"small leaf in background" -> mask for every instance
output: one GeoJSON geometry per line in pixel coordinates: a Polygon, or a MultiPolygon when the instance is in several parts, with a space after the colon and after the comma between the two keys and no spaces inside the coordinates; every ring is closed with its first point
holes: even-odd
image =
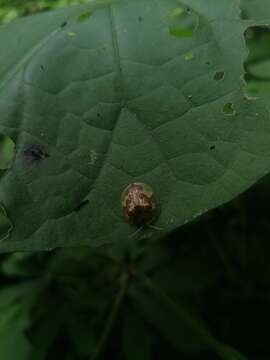
{"type": "Polygon", "coordinates": [[[87,20],[91,17],[92,13],[91,11],[87,11],[83,13],[77,17],[77,21],[80,22],[87,20]]]}
{"type": "Polygon", "coordinates": [[[8,136],[3,134],[0,134],[0,170],[5,170],[11,168],[12,165],[15,157],[15,144],[12,139],[8,136]]]}
{"type": "Polygon", "coordinates": [[[183,303],[175,302],[171,299],[149,279],[142,274],[137,274],[137,282],[130,287],[129,292],[129,297],[135,306],[145,317],[153,325],[163,334],[172,345],[181,351],[196,352],[209,349],[218,354],[222,360],[243,360],[246,358],[232,348],[226,346],[217,340],[211,333],[202,319],[190,307],[183,303]]]}
{"type": "Polygon", "coordinates": [[[1,287],[0,290],[0,347],[1,359],[14,360],[28,360],[32,349],[29,341],[26,336],[26,330],[30,327],[31,321],[29,310],[29,306],[34,298],[35,296],[35,289],[31,283],[25,283],[11,286],[1,287]]]}
{"type": "Polygon", "coordinates": [[[132,285],[129,290],[129,298],[134,305],[145,317],[148,321],[158,328],[171,344],[181,351],[197,352],[203,349],[207,349],[212,341],[212,337],[200,322],[201,321],[195,319],[186,305],[180,305],[175,303],[167,297],[167,295],[157,288],[150,280],[144,278],[139,284],[132,285]]]}
{"type": "Polygon", "coordinates": [[[13,228],[13,225],[7,214],[7,213],[4,207],[0,203],[0,241],[5,240],[10,234],[13,228]]]}
{"type": "Polygon", "coordinates": [[[29,360],[30,350],[31,352],[31,346],[25,336],[24,332],[29,325],[30,320],[28,316],[20,306],[21,305],[12,304],[3,308],[0,304],[0,340],[1,358],[11,360],[29,360]]]}

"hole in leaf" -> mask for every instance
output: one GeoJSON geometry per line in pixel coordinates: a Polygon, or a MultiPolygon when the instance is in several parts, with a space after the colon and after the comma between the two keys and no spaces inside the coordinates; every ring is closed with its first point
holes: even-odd
{"type": "Polygon", "coordinates": [[[170,27],[170,35],[180,38],[185,37],[193,37],[194,33],[194,31],[192,29],[176,27],[170,27]]]}
{"type": "Polygon", "coordinates": [[[79,22],[81,22],[85,21],[91,17],[92,16],[92,12],[91,11],[87,11],[78,16],[76,20],[79,22]]]}
{"type": "Polygon", "coordinates": [[[214,76],[214,80],[219,81],[223,80],[225,76],[225,72],[223,71],[219,71],[217,72],[216,72],[214,76]]]}
{"type": "Polygon", "coordinates": [[[77,34],[75,32],[71,31],[69,32],[68,33],[69,38],[70,37],[73,37],[77,34]]]}
{"type": "Polygon", "coordinates": [[[172,18],[177,17],[184,15],[187,11],[188,10],[182,7],[178,7],[174,9],[169,12],[168,17],[168,18],[172,18]]]}
{"type": "Polygon", "coordinates": [[[45,148],[41,145],[37,144],[32,145],[24,150],[24,155],[26,159],[32,163],[34,162],[38,162],[45,159],[49,157],[49,155],[45,148]]]}
{"type": "Polygon", "coordinates": [[[0,204],[0,241],[2,241],[8,238],[13,228],[13,225],[7,214],[7,213],[4,207],[0,204]]]}
{"type": "Polygon", "coordinates": [[[228,103],[226,103],[223,108],[223,112],[225,115],[232,116],[236,114],[235,107],[234,109],[234,104],[230,102],[228,103]]]}
{"type": "Polygon", "coordinates": [[[0,170],[5,170],[11,168],[12,165],[15,157],[15,144],[12,139],[8,136],[3,134],[0,134],[0,170]]]}
{"type": "Polygon", "coordinates": [[[269,27],[263,26],[254,26],[247,29],[245,33],[246,44],[249,51],[248,57],[245,63],[245,75],[247,95],[251,97],[260,97],[268,103],[270,98],[270,50],[269,46],[270,38],[270,31],[269,27]]]}
{"type": "Polygon", "coordinates": [[[169,12],[167,19],[170,23],[169,30],[170,35],[171,35],[178,38],[186,38],[193,37],[194,34],[198,26],[198,17],[197,15],[192,13],[190,9],[190,8],[181,7],[177,7],[169,12]]]}
{"type": "Polygon", "coordinates": [[[192,60],[194,58],[194,54],[191,50],[190,52],[186,53],[184,57],[185,60],[188,61],[192,60]]]}

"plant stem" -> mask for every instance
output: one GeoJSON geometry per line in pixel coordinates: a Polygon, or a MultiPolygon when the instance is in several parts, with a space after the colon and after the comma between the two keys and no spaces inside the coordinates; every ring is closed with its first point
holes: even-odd
{"type": "Polygon", "coordinates": [[[93,355],[90,358],[90,360],[97,360],[103,353],[106,347],[107,343],[112,331],[119,313],[120,308],[122,304],[126,291],[128,283],[129,277],[128,273],[123,273],[123,274],[120,280],[121,283],[120,288],[116,295],[112,308],[110,312],[107,320],[102,334],[95,351],[93,355]]]}

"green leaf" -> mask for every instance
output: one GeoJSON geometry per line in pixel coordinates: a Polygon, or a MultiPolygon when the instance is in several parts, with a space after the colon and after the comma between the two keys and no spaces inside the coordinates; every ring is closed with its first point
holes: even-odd
{"type": "Polygon", "coordinates": [[[15,155],[15,145],[11,138],[10,137],[3,134],[0,134],[0,170],[4,170],[9,169],[12,165],[15,155]]]}
{"type": "Polygon", "coordinates": [[[157,239],[206,212],[230,200],[252,185],[270,170],[270,127],[269,116],[263,104],[245,97],[243,91],[243,63],[247,54],[243,34],[246,26],[242,22],[237,0],[182,1],[181,5],[172,0],[124,0],[114,1],[106,0],[31,17],[0,27],[0,36],[3,55],[0,60],[0,131],[13,138],[16,144],[16,159],[13,166],[0,180],[0,200],[14,221],[12,236],[1,244],[2,251],[23,250],[46,250],[61,246],[87,245],[94,246],[125,240],[137,230],[126,222],[122,212],[120,199],[123,189],[132,182],[144,182],[153,188],[162,212],[153,229],[142,228],[137,235],[157,239]],[[174,36],[169,32],[173,29],[192,29],[193,33],[190,37],[174,36]],[[84,13],[92,13],[86,21],[76,21],[84,13]],[[223,109],[234,109],[228,115],[223,109]]]}

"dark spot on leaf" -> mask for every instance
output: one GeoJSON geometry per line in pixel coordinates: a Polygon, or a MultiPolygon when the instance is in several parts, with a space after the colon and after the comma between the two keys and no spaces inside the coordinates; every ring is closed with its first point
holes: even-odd
{"type": "Polygon", "coordinates": [[[236,114],[235,107],[234,109],[234,104],[230,102],[228,103],[226,103],[223,108],[223,112],[225,115],[232,116],[236,114]]]}
{"type": "Polygon", "coordinates": [[[209,149],[211,150],[215,150],[216,146],[215,145],[211,145],[209,149]]]}
{"type": "Polygon", "coordinates": [[[89,202],[89,200],[85,200],[81,202],[81,203],[73,210],[77,212],[87,205],[89,202]]]}
{"type": "Polygon", "coordinates": [[[210,65],[210,62],[208,61],[204,64],[209,65],[210,65]]]}
{"type": "Polygon", "coordinates": [[[139,16],[138,19],[139,22],[143,22],[141,21],[143,20],[141,16],[139,16]]]}
{"type": "Polygon", "coordinates": [[[44,146],[38,144],[34,144],[24,150],[24,155],[27,160],[31,162],[38,162],[45,159],[49,157],[49,155],[44,146]]]}
{"type": "Polygon", "coordinates": [[[218,81],[223,80],[225,76],[225,72],[223,71],[219,71],[217,72],[216,72],[214,76],[214,80],[218,81]]]}
{"type": "Polygon", "coordinates": [[[189,100],[192,100],[193,96],[192,94],[189,94],[188,97],[189,100]]]}
{"type": "Polygon", "coordinates": [[[99,113],[96,114],[98,115],[96,116],[101,117],[101,114],[99,113]]]}
{"type": "Polygon", "coordinates": [[[65,21],[61,24],[61,28],[63,28],[67,25],[67,21],[65,21]]]}
{"type": "Polygon", "coordinates": [[[91,17],[92,13],[91,11],[87,11],[83,13],[77,17],[77,21],[80,22],[81,22],[85,21],[91,17]]]}
{"type": "Polygon", "coordinates": [[[43,72],[45,69],[44,65],[40,65],[40,68],[43,72]]]}

